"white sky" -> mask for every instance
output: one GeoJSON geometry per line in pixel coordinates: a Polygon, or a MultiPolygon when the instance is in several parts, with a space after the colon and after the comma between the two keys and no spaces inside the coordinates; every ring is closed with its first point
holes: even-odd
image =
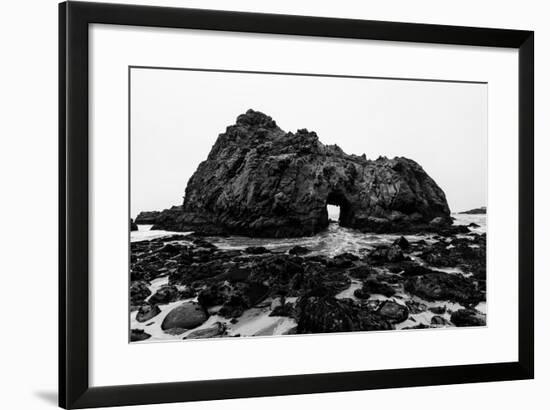
{"type": "Polygon", "coordinates": [[[181,203],[187,182],[197,167],[207,156],[218,135],[235,122],[237,116],[250,108],[261,111],[271,116],[283,130],[294,132],[302,127],[316,132],[324,144],[337,144],[347,153],[366,154],[367,158],[405,156],[417,161],[445,192],[451,211],[455,212],[486,205],[487,175],[487,84],[475,84],[371,79],[359,79],[237,73],[227,73],[148,69],[132,69],[131,80],[131,217],[144,210],[161,210],[181,203]]]}

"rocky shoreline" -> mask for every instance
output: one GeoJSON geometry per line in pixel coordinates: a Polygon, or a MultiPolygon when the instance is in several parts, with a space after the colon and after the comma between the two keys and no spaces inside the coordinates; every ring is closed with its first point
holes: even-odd
{"type": "Polygon", "coordinates": [[[485,207],[481,207],[477,208],[471,209],[467,211],[460,212],[460,214],[475,215],[483,215],[487,213],[487,208],[485,207]]]}
{"type": "Polygon", "coordinates": [[[392,243],[380,244],[356,251],[327,256],[299,244],[285,251],[271,250],[262,246],[253,246],[241,249],[222,249],[206,238],[193,234],[174,234],[165,237],[131,243],[130,289],[131,341],[149,340],[153,329],[165,338],[186,339],[282,334],[294,334],[434,328],[453,326],[483,326],[486,322],[485,312],[479,308],[486,300],[486,234],[476,232],[476,225],[431,226],[431,232],[420,239],[406,235],[399,237],[392,243]],[[249,325],[251,321],[262,322],[261,330],[249,325]]]}

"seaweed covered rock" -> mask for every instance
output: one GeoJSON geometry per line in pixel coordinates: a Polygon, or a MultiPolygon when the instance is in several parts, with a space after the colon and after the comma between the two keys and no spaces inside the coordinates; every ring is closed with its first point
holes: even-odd
{"type": "Polygon", "coordinates": [[[358,330],[357,319],[357,311],[350,300],[338,300],[332,297],[314,297],[301,298],[297,304],[298,328],[297,333],[315,333],[344,332],[358,330]]]}
{"type": "MultiPolygon", "coordinates": [[[[283,131],[272,118],[260,112],[249,110],[237,118],[236,124],[229,126],[218,138],[205,161],[201,163],[187,184],[184,203],[155,215],[153,229],[163,229],[175,231],[194,231],[201,234],[237,234],[262,237],[295,237],[312,235],[328,227],[327,203],[340,206],[340,226],[380,232],[405,231],[421,226],[427,226],[436,217],[444,225],[451,225],[450,211],[444,193],[428,174],[413,160],[401,157],[369,160],[362,156],[347,154],[336,145],[323,145],[315,132],[302,129],[295,133],[283,131]]],[[[145,215],[139,215],[137,221],[145,220],[145,215]]]]}
{"type": "Polygon", "coordinates": [[[391,246],[381,245],[376,248],[370,252],[368,257],[370,262],[374,264],[379,264],[399,262],[403,261],[408,259],[404,255],[400,246],[396,244],[391,246]]]}
{"type": "Polygon", "coordinates": [[[148,283],[144,281],[136,280],[138,281],[132,281],[130,285],[130,299],[131,305],[141,305],[147,297],[151,295],[151,291],[149,290],[148,283]]]}
{"type": "Polygon", "coordinates": [[[200,292],[198,296],[198,301],[200,305],[206,308],[222,305],[218,313],[222,316],[229,318],[235,317],[239,317],[245,310],[250,308],[267,297],[270,288],[261,283],[255,282],[247,283],[241,282],[233,284],[224,281],[210,286],[200,292]]]}
{"type": "Polygon", "coordinates": [[[360,279],[364,279],[369,277],[370,276],[376,275],[377,272],[371,267],[367,265],[360,265],[349,269],[349,275],[355,278],[360,279]]]}
{"type": "Polygon", "coordinates": [[[151,304],[167,304],[176,301],[180,298],[180,293],[176,287],[171,285],[163,285],[158,289],[156,293],[151,296],[147,301],[151,304]]]}
{"type": "Polygon", "coordinates": [[[377,279],[371,278],[364,280],[362,290],[368,293],[373,294],[380,294],[389,297],[393,296],[396,293],[392,286],[384,282],[379,282],[377,279]]]}
{"type": "Polygon", "coordinates": [[[295,314],[298,324],[297,329],[297,333],[319,333],[378,330],[388,330],[392,329],[391,323],[378,313],[369,309],[359,308],[351,299],[336,299],[328,296],[320,297],[313,296],[300,298],[296,305],[295,314]]]}
{"type": "Polygon", "coordinates": [[[405,283],[405,290],[413,294],[429,301],[446,300],[457,302],[465,306],[475,305],[486,298],[484,295],[476,286],[474,282],[459,274],[449,274],[441,272],[433,272],[431,273],[417,276],[413,276],[407,279],[405,283]]]}
{"type": "Polygon", "coordinates": [[[156,305],[145,304],[140,307],[138,311],[136,316],[136,320],[139,322],[145,322],[151,319],[157,315],[161,312],[160,308],[156,305]]]}

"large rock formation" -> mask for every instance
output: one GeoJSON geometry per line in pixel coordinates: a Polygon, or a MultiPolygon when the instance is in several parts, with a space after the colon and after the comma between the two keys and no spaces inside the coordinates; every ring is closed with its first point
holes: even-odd
{"type": "Polygon", "coordinates": [[[303,129],[294,133],[282,131],[271,117],[256,111],[250,110],[238,117],[235,125],[230,126],[217,139],[206,160],[202,162],[188,182],[183,205],[163,211],[157,218],[155,228],[177,231],[193,231],[204,234],[237,234],[266,237],[288,237],[314,235],[328,226],[327,204],[338,205],[340,209],[339,225],[346,227],[379,232],[404,231],[426,226],[436,217],[439,225],[451,223],[450,213],[444,193],[427,173],[413,160],[401,157],[369,160],[364,157],[346,153],[336,145],[323,145],[316,133],[303,129]]]}

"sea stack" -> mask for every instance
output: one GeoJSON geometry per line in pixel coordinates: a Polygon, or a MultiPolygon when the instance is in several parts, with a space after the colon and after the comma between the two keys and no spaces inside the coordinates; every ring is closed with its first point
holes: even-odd
{"type": "MultiPolygon", "coordinates": [[[[405,157],[368,159],[363,155],[346,154],[339,146],[321,144],[316,133],[303,128],[295,133],[283,131],[272,118],[258,111],[249,110],[237,118],[236,124],[227,127],[226,132],[219,135],[206,160],[202,162],[188,182],[183,205],[175,206],[156,215],[154,229],[164,229],[172,231],[191,231],[206,235],[235,234],[256,237],[294,237],[314,235],[328,226],[327,204],[338,205],[340,209],[339,224],[344,227],[377,232],[408,232],[428,227],[436,217],[439,224],[451,225],[450,211],[443,191],[418,163],[405,157]]],[[[358,129],[358,138],[368,138],[358,129]]]]}

